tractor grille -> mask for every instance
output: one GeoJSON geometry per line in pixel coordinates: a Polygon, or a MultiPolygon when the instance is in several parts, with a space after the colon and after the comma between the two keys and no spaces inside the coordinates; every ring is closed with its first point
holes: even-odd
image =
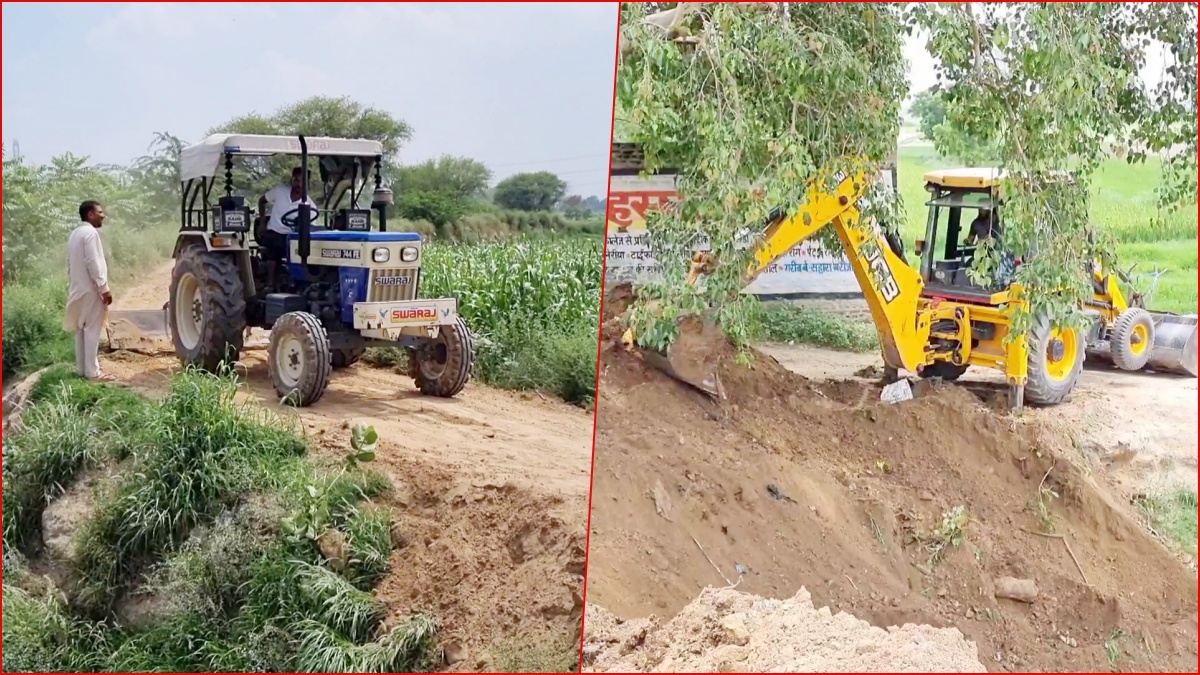
{"type": "Polygon", "coordinates": [[[367,302],[392,302],[414,300],[416,295],[419,267],[411,268],[387,269],[372,269],[369,273],[367,302]]]}

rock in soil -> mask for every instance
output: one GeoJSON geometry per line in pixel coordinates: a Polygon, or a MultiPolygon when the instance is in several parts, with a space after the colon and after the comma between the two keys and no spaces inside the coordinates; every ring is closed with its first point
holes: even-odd
{"type": "Polygon", "coordinates": [[[1000,577],[994,581],[994,597],[1003,598],[1025,603],[1031,603],[1035,601],[1038,595],[1038,588],[1033,580],[1008,577],[1000,577]]]}

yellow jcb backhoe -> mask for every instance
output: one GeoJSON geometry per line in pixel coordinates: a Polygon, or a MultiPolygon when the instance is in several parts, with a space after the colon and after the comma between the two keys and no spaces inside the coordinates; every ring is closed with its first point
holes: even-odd
{"type": "MultiPolygon", "coordinates": [[[[1109,357],[1120,368],[1134,370],[1149,367],[1197,376],[1197,317],[1148,312],[1138,303],[1129,304],[1113,276],[1096,265],[1093,269],[1095,295],[1083,310],[1092,320],[1088,331],[1054,326],[1046,317],[1037,316],[1027,336],[1005,343],[1015,310],[1024,306],[1022,285],[1011,280],[1019,260],[1011,260],[1007,276],[990,288],[970,282],[967,275],[983,221],[983,236],[1001,236],[999,216],[1003,205],[998,171],[988,168],[933,171],[924,176],[929,194],[926,236],[917,242],[919,270],[906,263],[900,241],[883,233],[875,222],[860,227],[862,187],[870,184],[869,176],[842,176],[833,194],[810,186],[807,203],[791,216],[784,214],[767,223],[764,238],[744,279],[747,284],[793,247],[830,225],[836,232],[865,297],[880,340],[885,367],[892,378],[902,369],[926,377],[956,380],[972,365],[1002,372],[1010,388],[1010,404],[1020,410],[1025,400],[1038,405],[1058,404],[1070,394],[1082,370],[1086,352],[1109,357]],[[964,228],[964,213],[973,211],[983,216],[964,228]],[[989,214],[996,225],[987,228],[989,214]]],[[[671,354],[656,354],[637,347],[632,329],[623,336],[627,348],[641,351],[654,366],[714,396],[719,395],[715,375],[692,364],[675,364],[671,354]]],[[[702,251],[693,257],[688,283],[695,283],[715,263],[702,251]]]]}

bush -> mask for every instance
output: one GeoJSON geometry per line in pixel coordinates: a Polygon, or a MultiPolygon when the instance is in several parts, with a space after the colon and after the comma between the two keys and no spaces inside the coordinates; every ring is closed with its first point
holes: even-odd
{"type": "Polygon", "coordinates": [[[303,461],[303,441],[278,419],[254,405],[235,402],[236,382],[191,371],[175,376],[168,398],[157,404],[127,392],[79,380],[55,368],[35,390],[24,430],[7,439],[3,512],[5,519],[4,594],[4,669],[25,671],[348,672],[405,672],[433,667],[436,622],[424,616],[401,617],[389,629],[381,624],[389,612],[369,591],[389,567],[391,513],[361,503],[388,490],[387,478],[354,465],[325,466],[303,461]],[[39,522],[30,515],[72,482],[82,467],[115,461],[109,441],[116,435],[142,439],[132,465],[104,492],[79,533],[69,576],[82,581],[65,604],[56,593],[35,593],[22,558],[8,543],[33,539],[39,522]],[[137,590],[151,594],[149,621],[124,622],[119,598],[144,578],[137,590]],[[340,571],[319,552],[315,535],[337,528],[344,536],[347,565],[340,571]],[[95,433],[111,423],[120,434],[95,433]]]}
{"type": "Polygon", "coordinates": [[[74,362],[74,335],[63,331],[63,310],[66,300],[66,282],[56,278],[23,285],[12,283],[6,284],[3,290],[3,376],[6,380],[14,374],[22,374],[58,362],[74,362]]]}
{"type": "Polygon", "coordinates": [[[774,303],[761,305],[756,319],[758,339],[772,342],[806,344],[857,352],[867,352],[879,349],[878,334],[872,323],[853,320],[809,307],[774,303]]]}

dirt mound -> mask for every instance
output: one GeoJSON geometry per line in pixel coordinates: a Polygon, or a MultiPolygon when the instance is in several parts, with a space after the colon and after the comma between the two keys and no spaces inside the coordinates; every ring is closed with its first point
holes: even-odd
{"type": "Polygon", "coordinates": [[[965,640],[957,628],[939,629],[909,624],[902,627],[878,628],[845,613],[834,614],[827,608],[816,608],[805,589],[789,600],[769,600],[727,589],[708,589],[664,625],[651,618],[624,622],[602,609],[589,607],[584,647],[585,672],[987,672],[979,661],[975,644],[965,640]]]}
{"type": "MultiPolygon", "coordinates": [[[[920,382],[914,400],[892,405],[879,402],[879,385],[853,381],[819,383],[801,378],[761,353],[748,368],[725,360],[719,369],[728,400],[717,402],[651,369],[608,339],[602,347],[587,600],[625,619],[678,613],[704,588],[741,580],[739,591],[783,599],[806,586],[819,604],[852,614],[880,627],[909,623],[958,627],[978,648],[991,669],[1088,670],[1129,667],[1196,671],[1197,589],[1196,576],[1140,527],[1130,506],[1113,500],[1094,480],[1067,461],[1074,449],[1048,428],[995,413],[966,388],[920,382]],[[1035,581],[1039,595],[1029,604],[996,597],[996,580],[1004,576],[1035,581]]],[[[619,303],[606,302],[606,339],[619,332],[619,303]]]]}
{"type": "Polygon", "coordinates": [[[388,468],[395,487],[382,501],[396,510],[396,525],[405,545],[392,554],[391,571],[374,590],[395,617],[423,611],[440,619],[439,642],[447,651],[448,668],[455,671],[493,671],[502,666],[493,650],[515,639],[553,641],[565,668],[577,657],[581,625],[585,540],[583,531],[569,522],[577,517],[578,503],[525,490],[506,482],[457,477],[436,467],[409,462],[403,469],[394,464],[388,468]]]}

